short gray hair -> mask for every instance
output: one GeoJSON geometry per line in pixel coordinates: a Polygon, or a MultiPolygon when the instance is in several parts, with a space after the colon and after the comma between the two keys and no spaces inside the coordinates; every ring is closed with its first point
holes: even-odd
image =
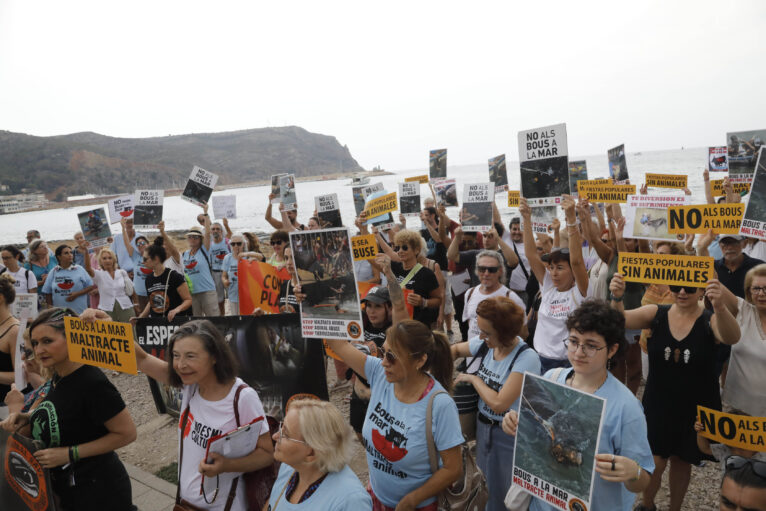
{"type": "Polygon", "coordinates": [[[337,408],[329,402],[312,399],[299,399],[289,404],[289,410],[295,410],[298,415],[300,432],[304,440],[316,453],[316,467],[322,472],[339,472],[347,465],[353,454],[353,433],[349,425],[337,408]]]}
{"type": "Polygon", "coordinates": [[[480,258],[485,257],[489,257],[495,259],[498,263],[501,272],[500,283],[503,284],[506,279],[506,265],[503,257],[498,251],[484,249],[476,255],[476,259],[475,272],[477,276],[479,275],[478,266],[478,262],[480,258]]]}

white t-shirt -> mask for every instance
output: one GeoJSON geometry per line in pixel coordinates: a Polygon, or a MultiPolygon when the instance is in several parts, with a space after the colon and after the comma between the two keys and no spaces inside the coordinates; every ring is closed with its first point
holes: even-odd
{"type": "Polygon", "coordinates": [[[741,330],[740,341],[731,347],[731,355],[722,399],[731,406],[753,416],[761,417],[766,416],[766,335],[763,331],[759,315],[755,306],[741,298],[737,298],[738,313],[736,318],[741,330]]]}
{"type": "Polygon", "coordinates": [[[562,292],[556,289],[549,274],[546,270],[542,291],[542,296],[534,338],[534,347],[541,356],[559,360],[567,358],[567,351],[563,342],[568,336],[568,331],[566,327],[566,321],[568,317],[583,301],[586,297],[581,294],[576,284],[570,289],[562,292]]]}
{"type": "MultiPolygon", "coordinates": [[[[524,303],[518,295],[505,286],[501,285],[497,290],[489,294],[482,294],[481,290],[481,286],[477,286],[466,291],[465,297],[466,301],[463,312],[463,321],[469,321],[468,339],[479,336],[480,332],[477,323],[477,316],[476,311],[479,304],[484,300],[498,296],[506,296],[519,306],[524,312],[526,309],[524,303]],[[469,300],[469,294],[471,295],[469,300]]],[[[526,315],[524,315],[524,321],[526,324],[526,315]]]]}
{"type": "MultiPolygon", "coordinates": [[[[179,440],[184,442],[182,465],[180,471],[181,498],[194,505],[210,511],[223,511],[233,480],[242,473],[220,473],[218,496],[212,504],[207,504],[200,492],[202,477],[198,470],[199,463],[206,454],[208,440],[214,436],[227,433],[237,428],[233,407],[235,394],[238,387],[244,383],[239,377],[235,382],[227,396],[219,401],[207,401],[200,396],[197,385],[183,386],[182,414],[189,403],[189,417],[184,431],[180,432],[181,420],[179,420],[179,440]]],[[[239,409],[240,425],[248,424],[258,417],[265,417],[264,410],[258,395],[254,389],[248,387],[240,392],[238,405],[239,409]]],[[[231,511],[247,511],[245,485],[239,483],[231,511]]],[[[261,435],[269,433],[268,424],[264,419],[261,423],[261,435]]]]}
{"type": "Polygon", "coordinates": [[[742,251],[752,258],[763,260],[766,261],[766,242],[759,240],[753,245],[749,245],[742,251]]]}
{"type": "Polygon", "coordinates": [[[14,286],[16,293],[28,293],[30,289],[37,289],[37,280],[33,272],[20,266],[18,270],[14,273],[7,269],[7,273],[15,279],[14,286]]]}
{"type": "Polygon", "coordinates": [[[604,300],[608,298],[609,289],[607,284],[609,275],[609,265],[599,258],[597,262],[591,267],[588,273],[589,274],[588,289],[588,297],[604,300]]]}
{"type": "Polygon", "coordinates": [[[125,294],[125,278],[127,274],[123,270],[119,269],[114,272],[114,279],[106,270],[93,269],[94,275],[93,280],[98,289],[99,295],[99,303],[98,308],[108,312],[114,310],[114,306],[115,300],[124,309],[129,309],[133,307],[132,299],[125,294]]]}
{"type": "Polygon", "coordinates": [[[163,265],[168,268],[177,272],[183,276],[184,274],[184,270],[183,266],[180,262],[176,262],[172,256],[164,261],[163,265]]]}

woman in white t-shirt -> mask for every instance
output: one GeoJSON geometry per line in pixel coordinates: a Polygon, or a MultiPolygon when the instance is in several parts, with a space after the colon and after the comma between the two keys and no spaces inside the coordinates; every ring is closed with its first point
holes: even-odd
{"type": "Polygon", "coordinates": [[[567,317],[586,299],[588,288],[588,275],[582,253],[582,240],[577,224],[574,199],[568,195],[564,195],[560,205],[565,211],[569,248],[555,248],[552,252],[541,257],[537,252],[532,228],[531,209],[524,198],[521,199],[519,210],[524,221],[524,248],[531,270],[540,284],[542,296],[534,338],[534,346],[539,355],[543,373],[552,368],[570,366],[564,341],[568,336],[566,325],[567,317]]]}
{"type": "Polygon", "coordinates": [[[24,255],[19,249],[12,245],[8,245],[0,249],[0,255],[2,258],[2,264],[5,265],[7,273],[15,279],[14,285],[16,293],[36,293],[37,289],[37,279],[32,271],[21,266],[24,261],[24,255]]]}
{"type": "Polygon", "coordinates": [[[106,312],[114,321],[123,322],[129,322],[131,318],[135,316],[134,304],[135,292],[128,296],[125,290],[125,283],[129,278],[127,272],[118,268],[116,254],[110,249],[105,247],[101,249],[98,255],[98,262],[101,269],[92,268],[91,261],[86,244],[84,242],[76,248],[83,256],[84,268],[91,277],[98,289],[99,295],[99,301],[98,308],[106,312]]]}
{"type": "MultiPolygon", "coordinates": [[[[221,334],[212,323],[206,320],[189,321],[179,327],[170,338],[166,352],[172,360],[172,364],[148,354],[136,343],[138,369],[157,381],[183,388],[182,413],[179,423],[179,471],[180,501],[211,511],[222,511],[233,493],[233,504],[229,511],[244,511],[249,509],[244,482],[238,476],[270,466],[273,462],[273,446],[263,407],[257,393],[237,376],[237,364],[233,353],[221,334]],[[260,432],[255,449],[245,457],[229,458],[217,453],[211,453],[205,458],[208,441],[215,435],[225,434],[260,417],[264,419],[257,423],[260,432]],[[207,478],[217,479],[217,491],[200,493],[203,474],[206,480],[205,487],[209,488],[207,478]]],[[[258,504],[258,510],[266,503],[258,504]]]]}

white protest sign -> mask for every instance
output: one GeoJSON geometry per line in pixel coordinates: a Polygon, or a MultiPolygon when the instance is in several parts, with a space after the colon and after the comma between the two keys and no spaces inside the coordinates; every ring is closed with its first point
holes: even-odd
{"type": "Polygon", "coordinates": [[[421,211],[420,202],[421,204],[420,193],[420,182],[405,182],[398,184],[399,190],[400,212],[404,215],[410,217],[419,216],[421,211]]]}
{"type": "Polygon", "coordinates": [[[38,314],[38,295],[35,293],[17,293],[13,302],[10,307],[11,315],[18,319],[27,318],[35,318],[38,314]]]}
{"type": "Polygon", "coordinates": [[[194,166],[184,189],[182,193],[181,198],[190,202],[201,206],[205,204],[209,201],[218,179],[218,175],[203,169],[197,166],[194,166]]]}
{"type": "Polygon", "coordinates": [[[131,195],[127,195],[107,200],[107,204],[110,223],[119,223],[122,218],[133,218],[133,201],[134,197],[131,195]]]}
{"type": "Polygon", "coordinates": [[[223,218],[232,219],[236,218],[236,195],[219,195],[212,197],[212,203],[214,218],[219,219],[223,218]]]}
{"type": "Polygon", "coordinates": [[[494,200],[495,187],[494,183],[477,183],[475,184],[466,184],[463,189],[463,202],[461,223],[464,231],[469,232],[487,232],[492,226],[492,204],[494,200]]]}
{"type": "Polygon", "coordinates": [[[690,204],[686,195],[628,195],[625,212],[625,227],[623,233],[624,238],[643,239],[675,242],[684,240],[684,235],[668,234],[667,207],[690,204]]]}
{"type": "Polygon", "coordinates": [[[521,191],[530,206],[548,206],[559,204],[561,195],[569,193],[569,178],[566,124],[554,125],[518,132],[518,144],[520,161],[521,191]]]}
{"type": "Polygon", "coordinates": [[[134,197],[134,226],[138,229],[156,229],[163,216],[163,210],[164,190],[136,190],[134,197]]]}

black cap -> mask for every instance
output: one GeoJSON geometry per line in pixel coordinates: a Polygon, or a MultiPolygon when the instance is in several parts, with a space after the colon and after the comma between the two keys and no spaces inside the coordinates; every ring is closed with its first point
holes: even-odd
{"type": "Polygon", "coordinates": [[[544,262],[554,262],[559,260],[563,260],[570,261],[570,256],[569,249],[565,247],[563,248],[558,248],[554,250],[550,253],[542,255],[540,259],[544,262]]]}
{"type": "Polygon", "coordinates": [[[367,301],[380,304],[386,303],[390,303],[391,301],[389,292],[387,288],[382,286],[375,286],[369,290],[367,294],[362,301],[367,301]]]}

